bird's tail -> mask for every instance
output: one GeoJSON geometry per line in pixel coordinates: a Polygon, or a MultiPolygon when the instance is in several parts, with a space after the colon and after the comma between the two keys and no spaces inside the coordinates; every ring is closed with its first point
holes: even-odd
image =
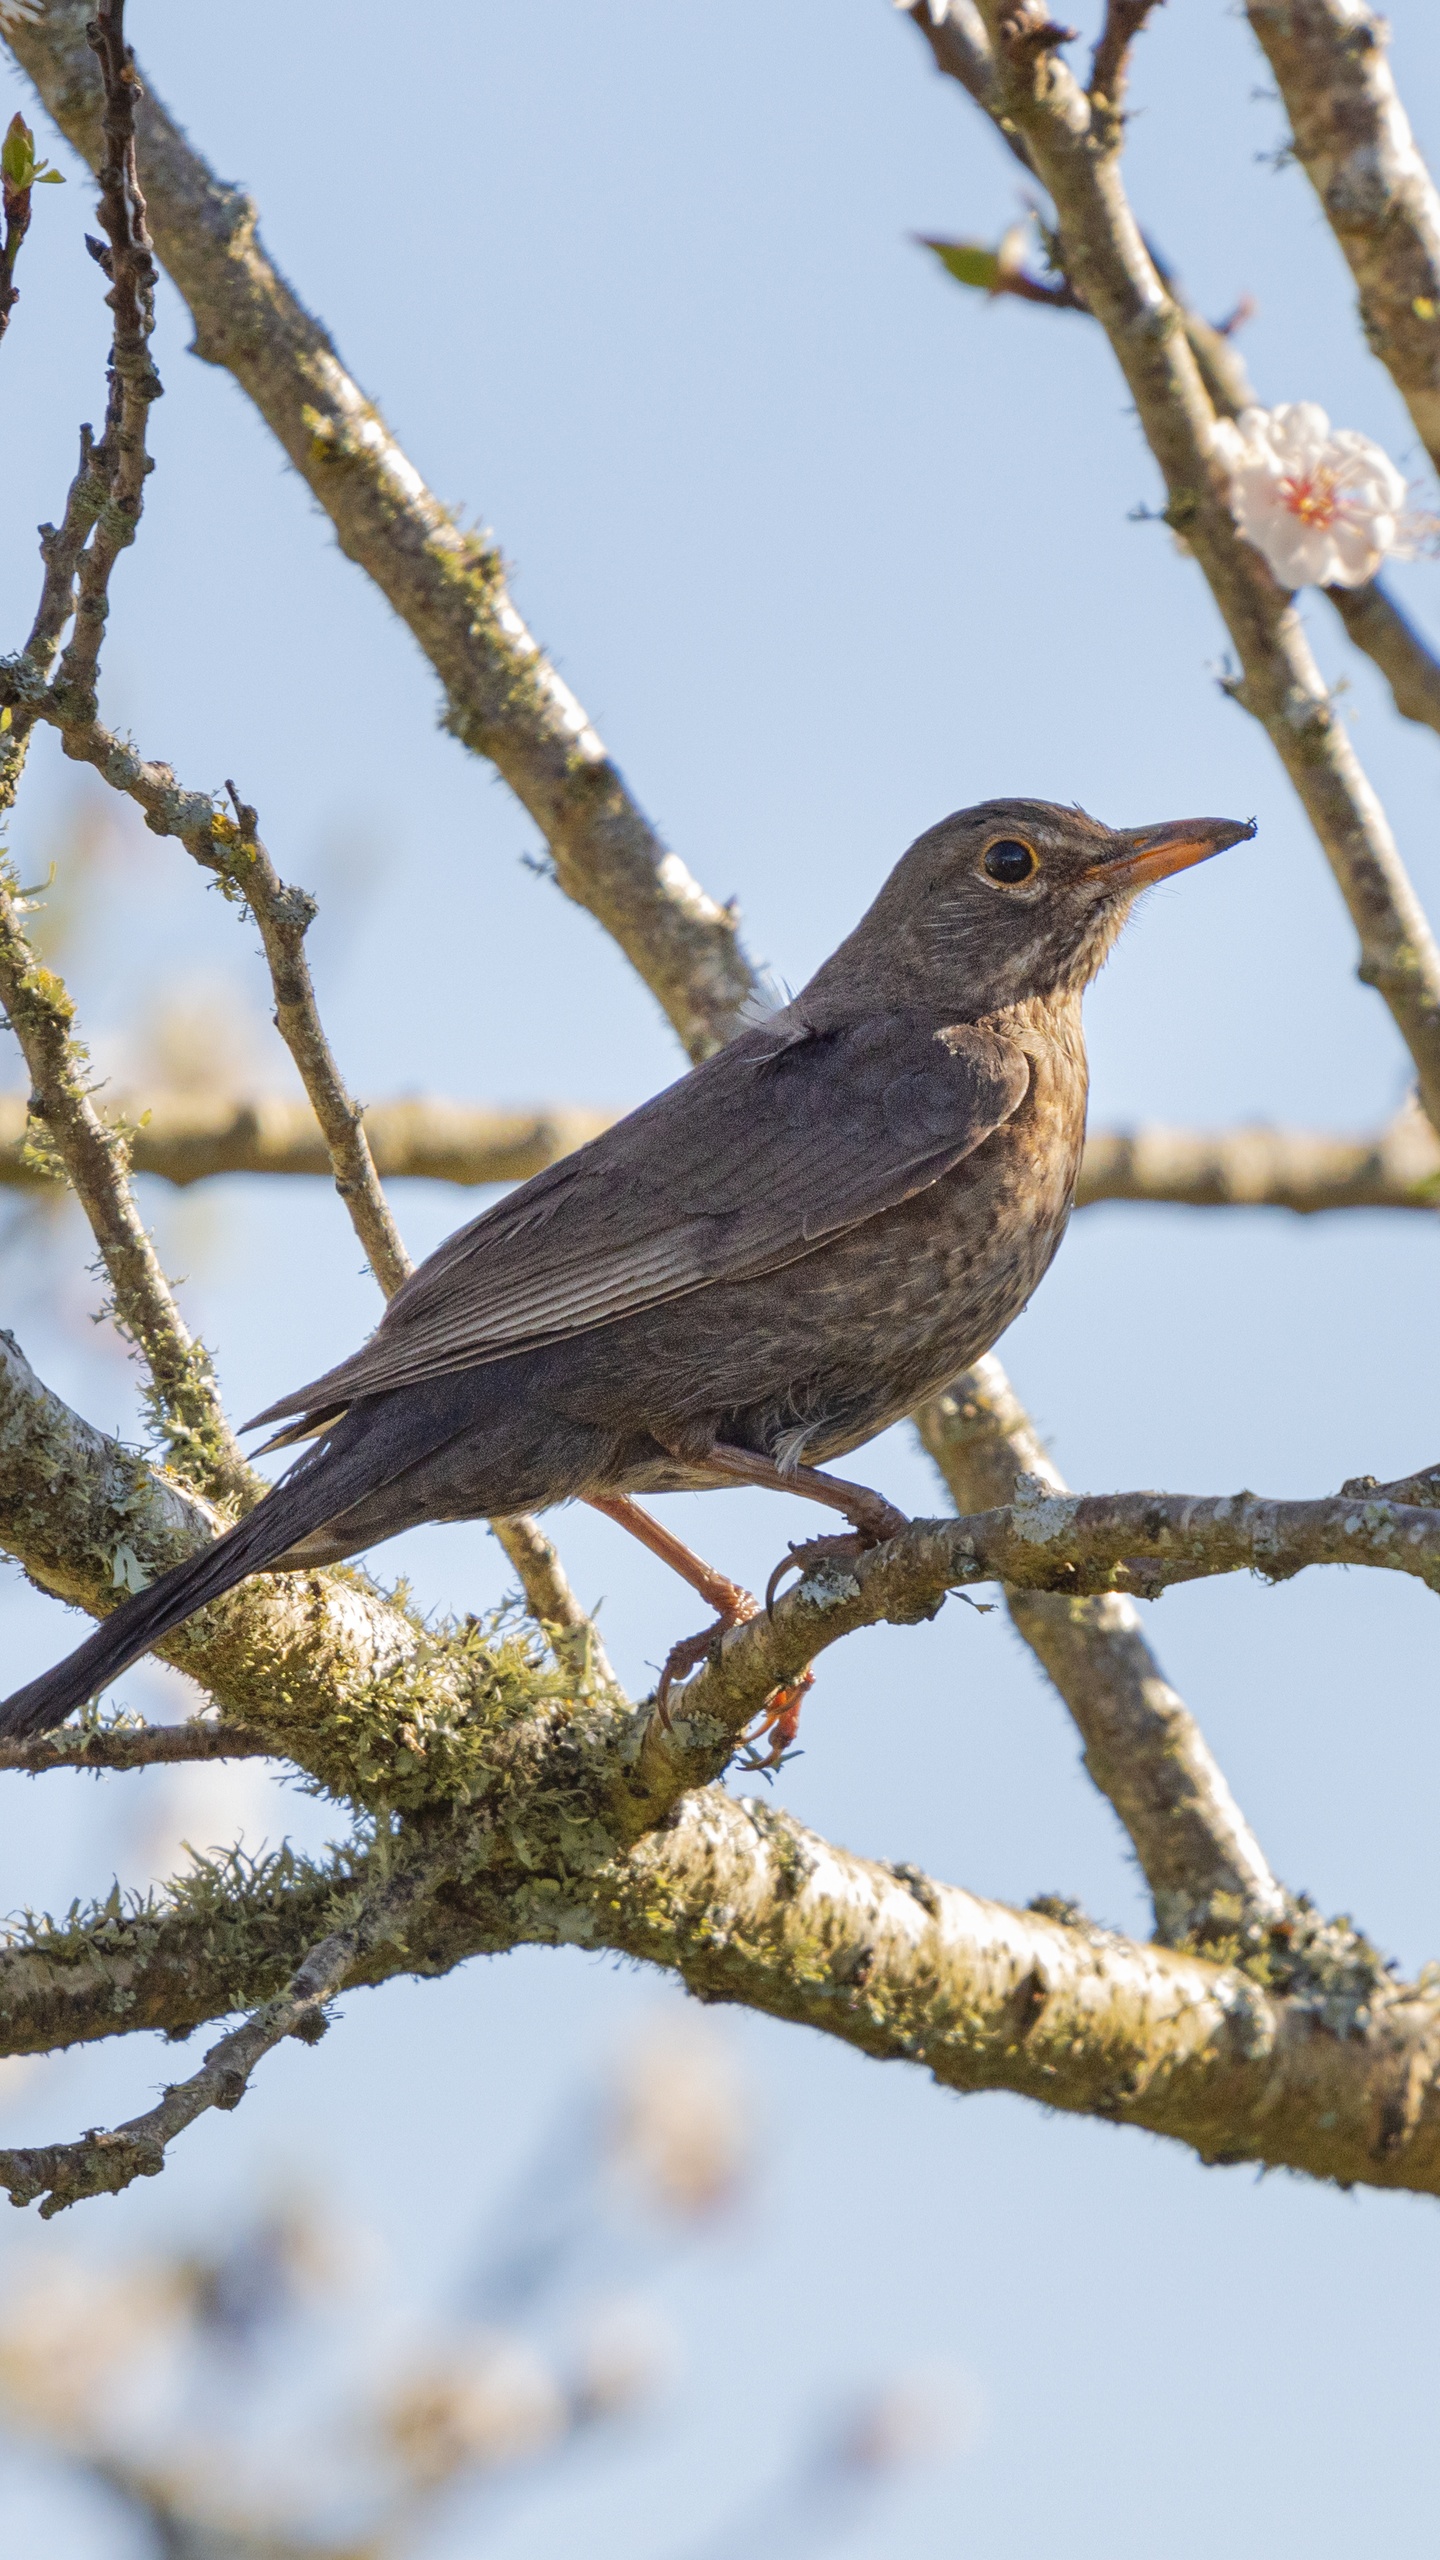
{"type": "Polygon", "coordinates": [[[67,1658],[0,1704],[0,1738],[17,1739],[49,1731],[127,1668],[168,1632],[251,1574],[277,1562],[289,1548],[329,1519],[339,1507],[329,1470],[305,1460],[236,1525],[207,1548],[160,1575],[150,1586],[126,1600],[67,1658]]]}

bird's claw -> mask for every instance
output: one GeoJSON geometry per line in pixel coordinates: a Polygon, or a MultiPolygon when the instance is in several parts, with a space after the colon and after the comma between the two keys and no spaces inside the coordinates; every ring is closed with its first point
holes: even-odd
{"type": "Polygon", "coordinates": [[[770,1693],[758,1720],[740,1736],[742,1748],[741,1768],[769,1775],[781,1766],[795,1741],[803,1700],[814,1684],[814,1671],[807,1668],[770,1693]],[[763,1757],[758,1754],[757,1746],[768,1738],[771,1747],[763,1757]]]}
{"type": "Polygon", "coordinates": [[[849,1534],[822,1535],[790,1544],[787,1553],[772,1572],[766,1587],[765,1606],[767,1615],[772,1615],[779,1585],[783,1577],[793,1569],[803,1577],[814,1565],[836,1562],[851,1566],[876,1542],[856,1531],[849,1534]]]}
{"type": "Polygon", "coordinates": [[[656,1690],[656,1713],[665,1732],[673,1730],[668,1704],[673,1689],[703,1662],[730,1629],[759,1614],[760,1605],[749,1592],[738,1592],[734,1602],[722,1609],[710,1626],[689,1637],[679,1640],[671,1649],[662,1668],[656,1690]]]}

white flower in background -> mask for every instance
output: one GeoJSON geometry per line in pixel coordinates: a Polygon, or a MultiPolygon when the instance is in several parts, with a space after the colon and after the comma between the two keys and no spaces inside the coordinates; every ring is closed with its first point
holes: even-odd
{"type": "Polygon", "coordinates": [[[0,0],[0,35],[8,34],[13,29],[24,24],[37,22],[43,14],[43,0],[0,0]]]}
{"type": "Polygon", "coordinates": [[[1238,419],[1217,424],[1217,443],[1232,478],[1232,508],[1241,535],[1261,552],[1277,579],[1291,590],[1306,584],[1356,586],[1374,576],[1385,558],[1412,547],[1404,510],[1408,484],[1382,448],[1355,430],[1332,430],[1327,415],[1317,404],[1306,402],[1244,410],[1238,419]]]}

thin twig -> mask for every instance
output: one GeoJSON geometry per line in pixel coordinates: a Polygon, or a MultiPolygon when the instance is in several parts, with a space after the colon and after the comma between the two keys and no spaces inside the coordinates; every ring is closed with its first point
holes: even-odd
{"type": "Polygon", "coordinates": [[[223,835],[213,821],[207,838],[195,829],[186,839],[189,849],[241,895],[260,930],[275,999],[275,1022],[299,1072],[327,1148],[335,1184],[375,1278],[387,1299],[394,1296],[413,1268],[385,1197],[363,1124],[363,1113],[347,1091],[321,1023],[304,946],[305,935],[318,910],[310,894],[282,883],[259,836],[256,810],[241,801],[232,782],[228,784],[236,825],[223,835]]]}
{"type": "Polygon", "coordinates": [[[594,1688],[616,1689],[616,1678],[593,1619],[587,1614],[569,1582],[555,1546],[538,1522],[527,1513],[491,1520],[490,1527],[519,1578],[529,1613],[541,1628],[561,1669],[574,1681],[580,1694],[594,1688]]]}
{"type": "Polygon", "coordinates": [[[1093,54],[1089,93],[1094,107],[1119,120],[1123,113],[1131,48],[1143,25],[1160,0],[1107,0],[1105,20],[1093,54]]]}
{"type": "Polygon", "coordinates": [[[133,1198],[123,1133],[103,1122],[94,1105],[86,1055],[73,1036],[74,1006],[59,976],[40,963],[25,935],[12,875],[0,869],[0,1003],[24,1055],[30,1078],[26,1147],[41,1170],[62,1168],[89,1221],[112,1287],[114,1320],[143,1356],[149,1375],[147,1402],[175,1463],[207,1492],[247,1503],[263,1488],[247,1466],[220,1406],[208,1353],[185,1325],[133,1198]]]}
{"type": "Polygon", "coordinates": [[[988,1583],[1079,1598],[1113,1591],[1153,1599],[1167,1588],[1216,1575],[1250,1571],[1273,1583],[1317,1565],[1363,1566],[1405,1573],[1440,1593],[1440,1509],[1391,1503],[1375,1492],[1310,1500],[1277,1500],[1249,1494],[1209,1497],[1140,1492],[1088,1496],[1055,1493],[1041,1477],[1021,1477],[1012,1503],[959,1519],[914,1520],[893,1539],[845,1564],[813,1568],[765,1614],[729,1631],[703,1668],[670,1699],[671,1734],[655,1715],[645,1741],[647,1787],[662,1764],[675,1784],[687,1754],[699,1749],[709,1774],[715,1734],[740,1735],[776,1689],[792,1681],[818,1654],[865,1625],[914,1623],[935,1616],[948,1592],[988,1583]]]}
{"type": "Polygon", "coordinates": [[[104,92],[103,151],[99,168],[99,216],[109,247],[90,244],[112,285],[106,299],[114,317],[105,428],[91,461],[106,482],[106,500],[78,564],[74,627],[55,681],[75,708],[92,711],[112,571],[121,552],[133,543],[143,507],[144,482],[153,466],[145,448],[149,406],[163,394],[148,348],[154,324],[155,263],[137,171],[134,124],[139,82],[124,34],[124,0],[97,0],[96,17],[87,27],[87,39],[99,63],[104,92]]]}
{"type": "Polygon", "coordinates": [[[135,2177],[160,2174],[168,2144],[203,2112],[237,2107],[260,2060],[286,2038],[316,2043],[328,2029],[327,2008],[356,1960],[382,1940],[399,1936],[417,1904],[449,1874],[456,1861],[458,1842],[453,1835],[438,1846],[428,1842],[423,1854],[364,1901],[354,1919],[308,1951],[282,1998],[271,2001],[209,2049],[200,2068],[186,2080],[168,2088],[156,2106],[112,2131],[94,2130],[70,2143],[0,2151],[0,2181],[18,2206],[41,2199],[41,2218],[48,2218],[85,2197],[122,2191],[135,2177]]]}
{"type": "Polygon", "coordinates": [[[250,1728],[218,1720],[194,1718],[174,1725],[160,1726],[121,1723],[68,1729],[19,1742],[0,1743],[0,1770],[11,1769],[36,1775],[57,1769],[126,1770],[157,1765],[277,1755],[274,1741],[250,1728]]]}
{"type": "Polygon", "coordinates": [[[12,117],[0,145],[0,218],[3,222],[3,233],[0,237],[0,339],[4,336],[19,295],[14,279],[18,255],[31,223],[34,185],[62,182],[60,173],[51,169],[47,161],[36,159],[33,133],[18,110],[12,117]]]}
{"type": "MultiPolygon", "coordinates": [[[[228,782],[236,828],[222,839],[212,822],[207,850],[198,829],[187,840],[197,857],[240,893],[259,926],[275,995],[275,1022],[297,1067],[324,1138],[335,1185],[384,1297],[393,1298],[413,1269],[387,1201],[359,1107],[348,1093],[321,1022],[303,943],[317,906],[308,893],[282,884],[258,835],[258,815],[228,782]]],[[[496,1535],[519,1576],[530,1613],[545,1631],[561,1666],[613,1682],[613,1674],[587,1616],[570,1587],[554,1544],[533,1520],[523,1515],[495,1525],[496,1535]]]]}

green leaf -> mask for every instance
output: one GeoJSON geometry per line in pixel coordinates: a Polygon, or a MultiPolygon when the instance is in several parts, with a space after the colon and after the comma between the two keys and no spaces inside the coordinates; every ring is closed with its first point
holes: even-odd
{"type": "Polygon", "coordinates": [[[918,244],[928,248],[957,282],[972,289],[993,292],[1001,274],[1001,260],[997,251],[980,242],[947,240],[925,237],[918,244]]]}
{"type": "Polygon", "coordinates": [[[16,112],[12,117],[0,149],[0,172],[12,188],[25,188],[33,182],[36,168],[33,133],[20,113],[16,112]]]}
{"type": "Polygon", "coordinates": [[[36,183],[66,183],[64,174],[59,171],[42,165],[36,173],[36,183]]]}

